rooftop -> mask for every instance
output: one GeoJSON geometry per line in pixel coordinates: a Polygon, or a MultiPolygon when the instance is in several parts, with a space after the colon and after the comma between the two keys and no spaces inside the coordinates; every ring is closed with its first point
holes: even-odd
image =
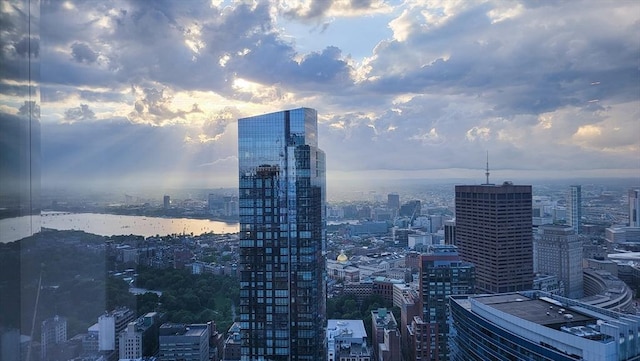
{"type": "Polygon", "coordinates": [[[578,325],[595,324],[597,319],[567,307],[558,306],[555,302],[549,302],[547,299],[541,298],[536,299],[527,297],[521,294],[497,294],[499,295],[484,296],[475,298],[476,301],[519,318],[558,330],[567,324],[578,325]]]}
{"type": "Polygon", "coordinates": [[[366,339],[367,336],[363,321],[362,320],[340,319],[328,319],[327,322],[327,338],[334,338],[347,337],[351,339],[366,339]]]}

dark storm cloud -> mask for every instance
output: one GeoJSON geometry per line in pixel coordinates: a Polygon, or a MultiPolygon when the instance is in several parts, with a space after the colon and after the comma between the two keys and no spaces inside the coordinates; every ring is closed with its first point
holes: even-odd
{"type": "Polygon", "coordinates": [[[15,53],[24,58],[31,57],[39,57],[39,39],[34,37],[29,37],[24,37],[14,44],[15,53]]]}
{"type": "Polygon", "coordinates": [[[339,13],[358,14],[363,15],[376,10],[384,5],[384,1],[374,0],[351,0],[347,1],[327,0],[315,1],[317,0],[306,1],[305,5],[300,4],[285,11],[284,10],[284,15],[290,18],[301,20],[321,20],[331,14],[329,13],[339,13]]]}
{"type": "MultiPolygon", "coordinates": [[[[3,4],[7,7],[2,7],[0,14],[0,79],[5,80],[9,80],[24,81],[30,78],[37,79],[40,53],[40,40],[37,35],[37,29],[38,19],[34,16],[32,23],[34,30],[33,34],[29,32],[29,22],[25,20],[26,16],[26,10],[19,7],[20,4],[3,4]]],[[[14,92],[15,90],[5,88],[0,91],[6,90],[14,92]]]]}
{"type": "Polygon", "coordinates": [[[240,75],[257,82],[268,84],[278,84],[291,90],[298,89],[302,90],[309,89],[319,90],[318,87],[330,87],[328,88],[351,86],[353,82],[350,77],[351,68],[341,57],[340,49],[333,47],[328,47],[321,52],[313,52],[303,57],[300,63],[293,60],[295,54],[294,49],[280,41],[276,37],[262,38],[260,44],[249,53],[232,64],[233,69],[240,75]]]}
{"type": "Polygon", "coordinates": [[[72,51],[72,55],[75,60],[80,63],[84,62],[89,63],[93,63],[98,59],[98,54],[91,49],[87,44],[75,42],[71,47],[72,51]]]}

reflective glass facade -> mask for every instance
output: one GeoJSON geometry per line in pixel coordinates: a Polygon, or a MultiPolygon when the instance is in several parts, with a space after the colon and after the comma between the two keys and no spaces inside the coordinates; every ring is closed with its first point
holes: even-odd
{"type": "Polygon", "coordinates": [[[317,113],[314,109],[301,108],[238,119],[239,161],[240,263],[240,322],[242,338],[241,360],[318,360],[324,358],[324,330],[326,307],[326,293],[324,256],[325,248],[325,154],[317,147],[317,113]]]}
{"type": "Polygon", "coordinates": [[[24,259],[27,250],[21,240],[40,232],[40,41],[40,0],[14,0],[1,2],[0,10],[1,28],[0,35],[0,100],[0,361],[34,360],[41,350],[32,343],[22,343],[23,335],[36,336],[40,334],[40,327],[33,327],[34,307],[29,288],[33,289],[29,275],[37,272],[24,259]]]}

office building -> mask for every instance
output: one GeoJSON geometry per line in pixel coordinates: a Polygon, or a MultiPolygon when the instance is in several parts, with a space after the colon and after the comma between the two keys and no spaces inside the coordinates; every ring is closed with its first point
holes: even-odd
{"type": "Polygon", "coordinates": [[[170,208],[170,196],[168,195],[164,195],[163,200],[163,207],[166,211],[167,210],[170,208]]]}
{"type": "Polygon", "coordinates": [[[628,195],[629,209],[629,227],[640,227],[640,189],[633,189],[629,191],[628,195]]]}
{"type": "Polygon", "coordinates": [[[429,247],[426,253],[421,256],[420,280],[421,316],[424,324],[417,323],[422,325],[418,333],[424,338],[422,342],[416,344],[416,355],[420,355],[420,361],[435,360],[444,361],[449,360],[449,352],[447,341],[449,334],[449,328],[448,319],[449,315],[448,302],[448,297],[452,295],[470,294],[474,292],[474,269],[473,265],[461,261],[455,246],[447,245],[434,245],[429,247]]]}
{"type": "Polygon", "coordinates": [[[561,225],[543,225],[538,228],[538,233],[535,238],[534,245],[537,262],[537,272],[543,274],[557,276],[560,288],[560,294],[565,297],[577,299],[583,297],[583,273],[582,268],[583,252],[582,241],[579,240],[572,227],[561,225]]]}
{"type": "Polygon", "coordinates": [[[455,245],[456,243],[456,230],[455,219],[451,219],[453,220],[448,220],[444,222],[444,243],[450,245],[455,245]]]}
{"type": "Polygon", "coordinates": [[[367,345],[367,334],[362,320],[339,320],[331,319],[327,321],[326,339],[327,349],[327,361],[373,361],[369,347],[367,345]]]}
{"type": "Polygon", "coordinates": [[[120,333],[119,338],[119,359],[137,359],[142,357],[142,332],[136,331],[136,322],[130,322],[127,327],[124,331],[120,333]]]}
{"type": "Polygon", "coordinates": [[[616,312],[593,306],[578,301],[539,291],[523,291],[525,292],[472,296],[451,296],[450,301],[453,333],[450,339],[453,361],[520,360],[556,361],[597,360],[609,361],[636,360],[640,359],[640,317],[616,312]]]}
{"type": "Polygon", "coordinates": [[[159,359],[163,361],[209,361],[209,328],[207,324],[193,324],[189,325],[183,324],[179,324],[165,323],[159,327],[159,359]]]}
{"type": "Polygon", "coordinates": [[[582,202],[581,185],[573,185],[569,187],[569,191],[567,201],[567,224],[571,226],[576,234],[580,234],[582,230],[581,228],[582,208],[582,202]]]}
{"type": "Polygon", "coordinates": [[[620,244],[630,244],[635,245],[640,244],[640,227],[629,227],[613,226],[605,229],[605,238],[608,242],[620,244]]]}
{"type": "Polygon", "coordinates": [[[371,311],[372,331],[372,338],[373,360],[394,361],[401,361],[401,357],[400,332],[398,328],[398,324],[391,310],[384,308],[371,311]]]}
{"type": "Polygon", "coordinates": [[[456,237],[456,244],[462,260],[472,263],[475,267],[476,280],[474,285],[477,293],[500,293],[531,289],[533,281],[532,189],[530,185],[513,185],[510,181],[499,185],[488,184],[478,185],[460,185],[455,187],[456,237]]]}
{"type": "Polygon", "coordinates": [[[156,312],[150,312],[129,323],[125,329],[118,334],[119,344],[119,359],[136,359],[142,357],[147,357],[154,356],[158,350],[158,341],[159,329],[161,321],[161,316],[156,312]]]}
{"type": "Polygon", "coordinates": [[[135,313],[128,308],[122,307],[106,313],[98,317],[98,326],[99,330],[98,335],[99,351],[113,351],[118,352],[119,340],[118,335],[126,328],[129,323],[135,319],[135,313]]]}
{"type": "Polygon", "coordinates": [[[317,115],[314,109],[300,108],[285,111],[239,119],[238,123],[239,161],[240,257],[240,322],[242,342],[242,360],[316,360],[324,358],[324,333],[326,309],[326,274],[324,262],[325,242],[325,154],[318,148],[317,115]]]}
{"type": "Polygon", "coordinates": [[[49,360],[49,351],[56,345],[62,344],[67,341],[67,320],[63,317],[55,316],[55,317],[44,320],[41,325],[41,360],[49,360]]]}

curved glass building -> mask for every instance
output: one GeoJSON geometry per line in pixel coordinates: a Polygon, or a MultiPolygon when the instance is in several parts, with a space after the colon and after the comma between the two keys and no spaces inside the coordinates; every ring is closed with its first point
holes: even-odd
{"type": "Polygon", "coordinates": [[[606,360],[611,361],[640,360],[640,316],[616,312],[593,306],[574,300],[539,291],[526,291],[526,292],[471,296],[452,296],[450,300],[452,328],[449,340],[452,352],[451,361],[489,360],[500,361],[504,360],[571,361],[581,360],[588,361],[606,360]]]}

